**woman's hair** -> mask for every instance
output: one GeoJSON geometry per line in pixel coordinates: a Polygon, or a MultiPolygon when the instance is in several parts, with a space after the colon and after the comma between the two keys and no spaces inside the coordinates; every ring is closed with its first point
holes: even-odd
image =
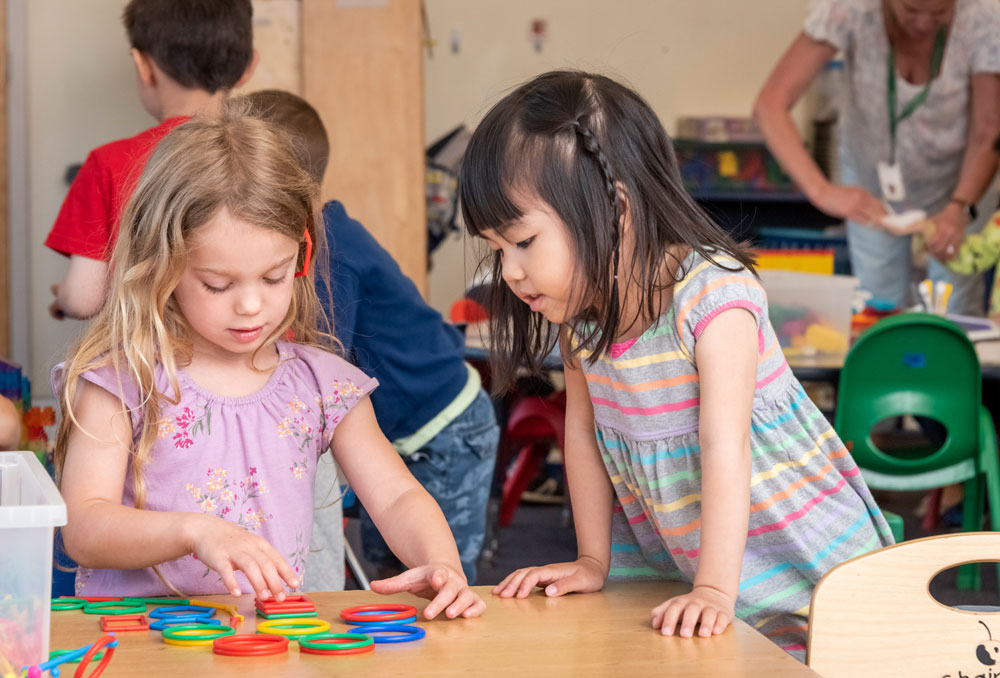
{"type": "MultiPolygon", "coordinates": [[[[193,119],[177,127],[164,137],[151,155],[122,214],[119,236],[110,261],[111,276],[108,297],[80,340],[72,348],[64,368],[60,397],[64,415],[58,434],[54,455],[57,476],[61,474],[70,433],[78,424],[72,407],[83,372],[109,366],[119,377],[120,396],[124,398],[123,380],[135,383],[139,404],[130,412],[123,403],[123,414],[139,428],[129,445],[135,508],[145,504],[145,487],[142,473],[157,437],[162,402],[179,402],[177,367],[189,364],[193,354],[190,330],[172,295],[185,269],[192,235],[224,209],[233,217],[282,234],[300,243],[298,270],[304,265],[306,230],[319,253],[308,275],[294,278],[292,299],[286,316],[261,348],[291,331],[296,341],[336,349],[336,342],[329,333],[329,317],[321,310],[314,287],[315,264],[325,263],[323,228],[317,228],[317,185],[299,164],[286,137],[270,124],[248,114],[246,107],[230,102],[218,117],[193,119]],[[154,381],[157,364],[162,365],[171,393],[159,393],[154,381]]],[[[326,277],[321,267],[317,275],[326,277]]]]}
{"type": "MultiPolygon", "coordinates": [[[[580,309],[571,321],[580,339],[566,357],[588,348],[592,361],[609,348],[621,327],[627,327],[640,315],[659,318],[662,293],[687,273],[678,269],[675,278],[664,275],[671,245],[696,252],[709,259],[722,255],[733,257],[743,266],[753,271],[753,257],[710,219],[684,190],[670,139],[653,110],[636,92],[605,76],[576,71],[552,71],[527,82],[503,98],[486,115],[471,137],[460,172],[459,185],[463,217],[469,234],[481,236],[489,228],[501,233],[524,215],[533,198],[548,204],[567,228],[574,251],[572,308],[580,309]],[[641,290],[636,318],[622,319],[619,296],[619,271],[624,291],[641,290]],[[620,261],[621,224],[625,205],[631,225],[632,246],[627,260],[620,261]]],[[[520,368],[540,370],[542,357],[552,348],[556,336],[548,322],[519,299],[503,281],[500,253],[493,253],[489,310],[495,390],[508,388],[520,368]]]]}

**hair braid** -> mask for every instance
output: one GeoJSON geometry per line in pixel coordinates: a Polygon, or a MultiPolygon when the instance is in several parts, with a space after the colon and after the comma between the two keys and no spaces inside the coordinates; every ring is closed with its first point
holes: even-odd
{"type": "Polygon", "coordinates": [[[612,314],[616,315],[619,309],[618,286],[618,276],[620,257],[620,233],[621,229],[619,203],[617,185],[609,162],[597,138],[589,128],[580,120],[574,120],[572,126],[581,139],[583,148],[596,160],[602,174],[612,209],[613,219],[611,237],[613,256],[613,276],[611,292],[610,307],[612,314]]]}

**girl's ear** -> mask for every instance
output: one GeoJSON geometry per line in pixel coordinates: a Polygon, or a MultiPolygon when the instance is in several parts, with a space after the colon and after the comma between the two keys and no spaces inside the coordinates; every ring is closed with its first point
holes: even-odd
{"type": "Polygon", "coordinates": [[[631,230],[630,198],[627,188],[620,182],[616,182],[616,187],[618,199],[618,208],[623,232],[631,230]]]}

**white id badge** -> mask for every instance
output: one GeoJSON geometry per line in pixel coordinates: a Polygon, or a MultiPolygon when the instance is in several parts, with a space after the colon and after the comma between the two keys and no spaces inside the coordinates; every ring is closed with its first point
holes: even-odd
{"type": "Polygon", "coordinates": [[[896,163],[877,162],[877,171],[883,197],[888,201],[893,202],[898,202],[905,199],[905,189],[900,165],[896,163]]]}

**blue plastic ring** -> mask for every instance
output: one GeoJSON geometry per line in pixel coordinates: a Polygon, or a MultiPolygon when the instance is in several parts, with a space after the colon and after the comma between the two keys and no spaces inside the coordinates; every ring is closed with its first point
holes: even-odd
{"type": "Polygon", "coordinates": [[[166,628],[177,625],[188,624],[221,625],[220,620],[197,615],[181,615],[170,618],[161,618],[156,621],[149,624],[150,630],[157,630],[161,631],[166,628]]]}
{"type": "Polygon", "coordinates": [[[189,616],[194,615],[199,616],[210,617],[214,615],[216,609],[211,607],[192,605],[178,605],[176,606],[164,606],[156,608],[148,613],[149,617],[160,619],[167,618],[172,618],[181,615],[189,616]]]}
{"type": "MultiPolygon", "coordinates": [[[[395,626],[409,624],[417,621],[417,616],[412,616],[410,617],[398,620],[384,621],[378,622],[379,625],[391,625],[395,626]]],[[[375,624],[373,622],[369,622],[344,620],[344,623],[354,626],[362,626],[375,624]]],[[[371,614],[379,614],[374,612],[371,614]]]]}
{"type": "Polygon", "coordinates": [[[354,629],[352,633],[358,633],[371,635],[376,644],[411,642],[422,638],[427,634],[423,628],[413,626],[385,624],[380,623],[360,626],[354,629]],[[379,632],[390,632],[398,635],[385,636],[374,635],[379,632]]]}

